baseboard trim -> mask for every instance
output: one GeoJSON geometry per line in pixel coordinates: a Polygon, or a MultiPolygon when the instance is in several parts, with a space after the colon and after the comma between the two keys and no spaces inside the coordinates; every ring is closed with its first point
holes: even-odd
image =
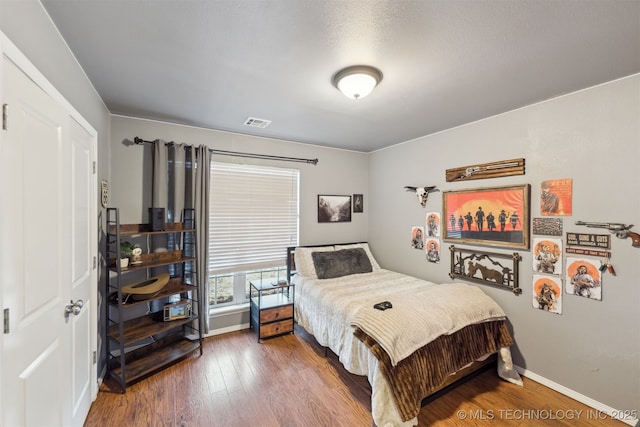
{"type": "Polygon", "coordinates": [[[514,365],[520,374],[549,388],[584,404],[592,408],[613,418],[623,422],[631,426],[637,426],[639,419],[631,416],[624,418],[624,411],[618,410],[579,393],[562,385],[548,379],[528,370],[516,365],[514,365]]]}
{"type": "Polygon", "coordinates": [[[238,331],[242,330],[247,329],[250,327],[249,323],[244,323],[246,324],[235,325],[223,328],[215,329],[210,329],[209,333],[205,335],[205,337],[209,337],[219,335],[226,333],[238,331]]]}

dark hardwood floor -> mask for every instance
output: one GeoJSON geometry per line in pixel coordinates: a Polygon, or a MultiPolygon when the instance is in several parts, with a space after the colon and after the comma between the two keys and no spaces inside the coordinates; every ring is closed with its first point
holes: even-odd
{"type": "MultiPolygon", "coordinates": [[[[205,339],[203,356],[194,355],[175,365],[128,387],[124,395],[107,380],[90,410],[85,426],[147,426],[296,427],[319,426],[372,427],[373,423],[370,411],[370,386],[365,378],[347,373],[331,351],[325,358],[324,351],[309,335],[296,326],[296,334],[283,336],[258,343],[252,330],[229,333],[205,339]]],[[[593,409],[526,378],[523,388],[498,379],[495,369],[490,369],[423,405],[418,418],[419,426],[456,426],[461,425],[488,426],[627,426],[621,422],[607,418],[593,409]]]]}

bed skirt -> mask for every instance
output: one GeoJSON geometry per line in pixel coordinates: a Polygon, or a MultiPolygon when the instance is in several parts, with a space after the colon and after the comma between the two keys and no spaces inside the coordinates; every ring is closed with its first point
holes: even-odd
{"type": "Polygon", "coordinates": [[[404,422],[417,417],[423,399],[439,389],[449,376],[477,360],[489,354],[497,353],[500,349],[512,345],[512,338],[507,328],[505,320],[498,320],[470,325],[465,327],[453,334],[441,336],[418,350],[412,355],[393,366],[388,355],[378,343],[360,329],[356,328],[354,335],[367,346],[378,360],[380,369],[388,383],[394,397],[398,411],[404,422]]]}

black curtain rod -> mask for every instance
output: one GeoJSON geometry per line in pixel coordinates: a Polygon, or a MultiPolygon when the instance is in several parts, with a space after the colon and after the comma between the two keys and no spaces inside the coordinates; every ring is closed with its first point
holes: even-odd
{"type": "MultiPolygon", "coordinates": [[[[316,165],[318,163],[318,159],[310,159],[290,157],[277,156],[264,154],[250,153],[236,152],[223,150],[213,149],[210,148],[209,150],[212,154],[216,154],[240,157],[253,158],[260,159],[277,160],[304,163],[316,165]]],[[[155,141],[150,141],[144,140],[136,136],[134,139],[134,143],[138,145],[146,143],[152,143],[155,141]]],[[[166,144],[172,144],[171,142],[166,144]]]]}

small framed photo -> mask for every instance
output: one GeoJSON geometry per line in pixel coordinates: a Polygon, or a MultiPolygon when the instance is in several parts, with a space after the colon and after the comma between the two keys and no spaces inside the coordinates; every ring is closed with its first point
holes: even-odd
{"type": "Polygon", "coordinates": [[[348,195],[318,195],[318,202],[317,206],[318,218],[319,223],[351,222],[352,197],[348,195]]]}
{"type": "Polygon", "coordinates": [[[363,211],[363,195],[361,194],[354,194],[353,197],[353,212],[356,213],[362,213],[363,211]]]}

